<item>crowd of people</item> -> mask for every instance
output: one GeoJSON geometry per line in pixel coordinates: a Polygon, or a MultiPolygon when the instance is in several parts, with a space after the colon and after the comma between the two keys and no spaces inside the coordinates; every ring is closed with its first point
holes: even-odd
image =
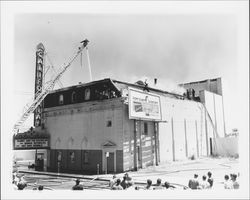
{"type": "Polygon", "coordinates": [[[24,176],[23,175],[19,175],[18,177],[18,175],[15,171],[13,174],[13,178],[12,183],[15,190],[23,190],[26,186],[27,188],[27,183],[24,179],[24,176]]]}
{"type": "Polygon", "coordinates": [[[123,180],[121,181],[122,180],[115,175],[112,176],[114,177],[110,180],[109,185],[110,189],[113,190],[138,190],[142,189],[147,190],[154,190],[169,189],[173,189],[176,187],[167,182],[166,181],[163,185],[162,182],[162,181],[159,177],[157,180],[155,184],[154,185],[151,179],[147,179],[147,181],[146,186],[135,186],[134,182],[127,172],[125,173],[123,177],[123,180]]]}
{"type": "MultiPolygon", "coordinates": [[[[135,184],[131,177],[130,177],[128,173],[125,173],[122,179],[122,180],[115,175],[114,174],[112,178],[109,182],[109,188],[112,190],[157,190],[170,189],[174,189],[177,187],[173,184],[168,183],[167,181],[163,182],[160,178],[157,179],[155,183],[153,183],[151,179],[147,179],[146,184],[145,186],[141,186],[144,184],[137,184],[135,187],[135,184]]],[[[205,175],[201,176],[200,180],[198,174],[194,174],[193,178],[188,181],[188,187],[186,186],[181,187],[184,189],[200,190],[209,189],[213,188],[214,184],[214,180],[212,176],[212,173],[210,171],[205,175]]],[[[224,189],[239,189],[239,182],[237,179],[239,176],[239,172],[237,176],[237,174],[224,175],[224,181],[222,182],[224,186],[224,189]]],[[[18,190],[22,190],[27,187],[27,183],[24,178],[24,175],[16,174],[18,173],[13,173],[13,182],[14,189],[18,190]]],[[[82,190],[84,189],[82,184],[80,184],[80,179],[76,179],[75,184],[72,188],[72,190],[82,190]]],[[[32,190],[42,190],[45,188],[41,185],[36,185],[36,183],[32,190]]]]}
{"type": "Polygon", "coordinates": [[[224,184],[224,188],[227,189],[239,189],[239,182],[237,180],[237,175],[235,174],[230,174],[230,178],[230,180],[228,175],[226,175],[224,177],[224,181],[225,179],[224,184]]]}
{"type": "MultiPolygon", "coordinates": [[[[214,180],[212,177],[212,173],[208,171],[207,176],[205,175],[202,176],[202,180],[200,182],[198,179],[198,175],[196,174],[194,174],[194,178],[190,179],[188,183],[188,187],[191,189],[195,190],[196,189],[211,189],[213,186],[214,180]]],[[[221,182],[224,184],[224,188],[227,189],[239,189],[239,183],[237,180],[237,175],[235,174],[230,174],[230,178],[230,180],[228,175],[226,175],[224,177],[224,182],[221,182]]]]}
{"type": "MultiPolygon", "coordinates": [[[[24,178],[24,175],[22,174],[17,174],[17,172],[14,172],[13,174],[13,178],[12,183],[14,190],[24,190],[28,185],[24,178]]],[[[37,185],[35,182],[33,189],[34,190],[43,190],[44,188],[44,186],[42,185],[37,185]]]]}
{"type": "MultiPolygon", "coordinates": [[[[157,183],[153,183],[151,179],[147,179],[146,186],[142,187],[138,186],[135,186],[134,183],[128,173],[125,173],[122,180],[115,175],[114,174],[112,178],[109,183],[109,186],[111,190],[130,190],[132,189],[137,190],[141,189],[148,190],[155,190],[170,189],[174,189],[177,187],[173,185],[175,184],[170,184],[170,183],[166,181],[167,182],[162,183],[162,181],[159,177],[156,182],[157,183]]],[[[203,175],[200,181],[198,174],[194,174],[193,178],[189,180],[187,188],[186,186],[181,187],[184,189],[189,189],[196,190],[196,189],[200,190],[209,189],[213,188],[214,182],[214,180],[212,176],[212,173],[210,171],[206,174],[208,175],[203,175]]],[[[225,189],[239,189],[239,183],[237,180],[237,175],[235,174],[230,174],[230,179],[228,175],[225,175],[223,184],[225,189]]]]}

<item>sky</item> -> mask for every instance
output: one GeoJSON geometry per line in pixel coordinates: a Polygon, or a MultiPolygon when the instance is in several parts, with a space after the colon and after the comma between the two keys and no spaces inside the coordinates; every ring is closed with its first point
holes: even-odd
{"type": "MultiPolygon", "coordinates": [[[[150,84],[154,78],[158,78],[158,83],[167,90],[183,92],[176,86],[180,83],[222,77],[225,84],[225,106],[226,120],[231,127],[227,126],[229,132],[233,128],[238,128],[234,118],[229,117],[232,112],[237,114],[237,109],[228,111],[228,105],[237,104],[237,98],[227,99],[227,92],[237,92],[238,83],[237,58],[237,20],[233,14],[170,14],[165,13],[159,14],[155,13],[151,14],[101,14],[61,14],[19,14],[15,16],[14,33],[15,58],[14,63],[15,68],[14,77],[15,82],[14,86],[16,95],[24,99],[32,97],[34,89],[35,59],[35,49],[37,44],[42,42],[50,58],[46,58],[46,65],[54,65],[56,69],[67,63],[74,53],[82,40],[86,38],[90,41],[89,46],[89,51],[93,80],[108,78],[134,83],[138,80],[147,80],[150,84]]],[[[79,57],[62,77],[61,82],[64,87],[90,81],[86,53],[83,51],[82,66],[79,57]]],[[[48,78],[53,74],[49,70],[48,78]]]]}

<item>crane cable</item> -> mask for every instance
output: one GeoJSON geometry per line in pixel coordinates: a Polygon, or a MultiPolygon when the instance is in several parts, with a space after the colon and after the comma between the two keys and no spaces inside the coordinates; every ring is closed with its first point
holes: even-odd
{"type": "Polygon", "coordinates": [[[88,47],[86,47],[87,56],[88,66],[89,71],[90,81],[92,81],[92,73],[91,69],[90,60],[89,56],[88,47]]]}
{"type": "MultiPolygon", "coordinates": [[[[87,58],[88,66],[89,76],[91,82],[92,80],[92,73],[91,69],[90,60],[89,56],[88,47],[86,47],[87,58]]],[[[83,54],[81,51],[80,60],[80,66],[83,67],[83,62],[82,64],[83,58],[83,54]]]]}

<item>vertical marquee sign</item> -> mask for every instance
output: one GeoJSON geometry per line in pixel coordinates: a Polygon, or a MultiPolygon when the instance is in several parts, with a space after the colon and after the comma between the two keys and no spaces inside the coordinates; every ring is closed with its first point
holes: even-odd
{"type": "MultiPolygon", "coordinates": [[[[37,95],[41,93],[42,92],[43,80],[43,73],[44,57],[44,53],[45,49],[42,43],[40,43],[37,45],[36,52],[36,63],[35,80],[35,97],[36,99],[37,95]]],[[[36,109],[34,112],[34,126],[36,127],[40,127],[42,123],[43,101],[36,109]]]]}

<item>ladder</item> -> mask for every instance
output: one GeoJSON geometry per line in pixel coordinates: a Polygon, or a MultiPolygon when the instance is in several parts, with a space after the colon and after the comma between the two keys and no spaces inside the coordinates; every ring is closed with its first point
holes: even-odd
{"type": "Polygon", "coordinates": [[[213,135],[215,138],[219,137],[219,135],[216,128],[215,127],[215,126],[211,117],[204,103],[202,103],[203,106],[205,110],[205,114],[207,114],[209,120],[213,130],[213,135]]]}
{"type": "Polygon", "coordinates": [[[34,112],[34,111],[37,107],[41,103],[54,87],[54,86],[64,73],[83,50],[87,45],[89,41],[86,39],[81,42],[82,44],[78,49],[78,50],[74,56],[73,57],[68,63],[68,64],[60,68],[59,69],[56,74],[47,84],[44,88],[38,91],[37,92],[35,95],[35,99],[33,100],[24,107],[24,111],[20,118],[15,124],[13,130],[13,134],[17,134],[19,128],[26,120],[30,115],[30,114],[34,112]]]}

